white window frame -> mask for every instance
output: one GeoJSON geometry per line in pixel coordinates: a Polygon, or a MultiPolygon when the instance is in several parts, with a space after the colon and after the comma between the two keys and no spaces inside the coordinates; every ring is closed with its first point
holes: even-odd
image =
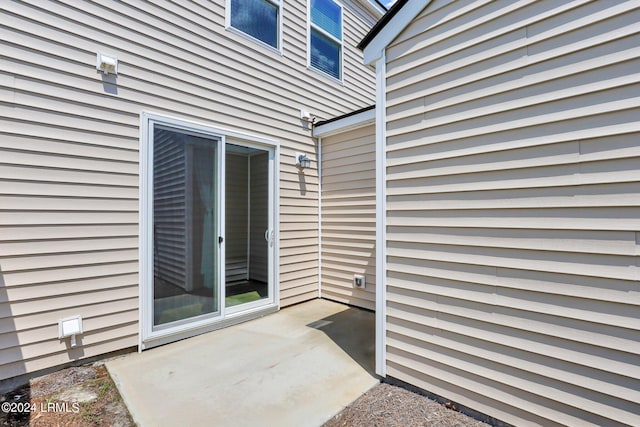
{"type": "Polygon", "coordinates": [[[343,85],[344,83],[344,8],[342,4],[335,0],[328,0],[337,5],[340,9],[340,15],[341,39],[338,39],[334,36],[312,22],[311,15],[311,0],[307,0],[307,69],[308,69],[343,85]],[[339,67],[339,79],[311,65],[311,31],[312,29],[317,31],[331,40],[339,44],[340,48],[339,67]]]}
{"type": "Polygon", "coordinates": [[[231,2],[235,0],[226,0],[225,5],[225,29],[230,32],[255,43],[269,50],[282,56],[283,52],[282,43],[283,45],[283,8],[284,10],[283,0],[261,0],[272,4],[278,8],[278,26],[277,30],[278,32],[277,42],[278,46],[276,48],[253,36],[231,25],[231,2]]]}
{"type": "MultiPolygon", "coordinates": [[[[279,141],[259,136],[247,134],[219,127],[149,112],[141,112],[140,117],[140,151],[139,174],[140,197],[139,206],[139,345],[139,351],[218,329],[280,310],[279,267],[280,230],[279,203],[280,149],[279,141]],[[273,176],[274,185],[269,187],[269,196],[273,202],[269,222],[273,228],[271,232],[273,248],[269,256],[270,298],[252,303],[228,308],[224,306],[225,286],[220,286],[220,312],[209,315],[203,315],[201,320],[154,329],[151,317],[152,307],[150,284],[153,279],[153,245],[152,241],[153,207],[152,168],[150,162],[151,154],[149,140],[151,126],[156,123],[183,131],[203,134],[220,139],[218,160],[219,176],[225,177],[223,158],[227,141],[249,147],[269,150],[272,167],[269,173],[273,176]]],[[[225,230],[224,209],[218,218],[218,230],[225,230]]],[[[218,193],[223,201],[225,196],[223,180],[218,180],[218,193]]],[[[224,284],[224,268],[219,268],[218,280],[224,284]]],[[[226,242],[222,241],[220,250],[224,252],[226,242]]]]}

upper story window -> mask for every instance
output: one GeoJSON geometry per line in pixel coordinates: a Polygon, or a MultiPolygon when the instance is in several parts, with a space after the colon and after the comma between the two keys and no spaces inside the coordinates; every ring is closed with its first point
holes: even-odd
{"type": "Polygon", "coordinates": [[[281,4],[281,0],[229,0],[230,6],[226,8],[230,12],[228,18],[228,26],[232,27],[258,40],[275,49],[280,50],[280,36],[281,4]]]}
{"type": "Polygon", "coordinates": [[[332,0],[310,0],[309,47],[309,66],[339,80],[342,80],[342,8],[339,4],[332,0]]]}

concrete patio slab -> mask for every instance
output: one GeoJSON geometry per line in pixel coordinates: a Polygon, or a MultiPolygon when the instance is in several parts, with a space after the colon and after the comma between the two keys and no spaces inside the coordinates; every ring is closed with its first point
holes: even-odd
{"type": "Polygon", "coordinates": [[[135,421],[141,426],[319,426],[380,381],[373,375],[374,361],[374,313],[323,300],[313,300],[262,318],[143,352],[124,356],[107,362],[107,366],[135,421]]]}

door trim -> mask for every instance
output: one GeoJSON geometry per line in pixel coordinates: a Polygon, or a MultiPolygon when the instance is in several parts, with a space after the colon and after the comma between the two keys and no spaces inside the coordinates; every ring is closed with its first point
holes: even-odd
{"type": "MultiPolygon", "coordinates": [[[[248,134],[213,125],[206,124],[150,112],[141,112],[140,117],[139,198],[139,351],[235,324],[279,310],[280,306],[279,289],[279,190],[280,148],[279,141],[265,137],[248,134]],[[270,171],[274,184],[269,188],[272,204],[270,223],[274,234],[273,248],[269,253],[269,273],[271,297],[268,301],[258,306],[247,306],[239,310],[225,311],[224,302],[224,258],[218,271],[220,287],[219,293],[220,303],[220,311],[215,317],[207,316],[195,321],[153,331],[153,305],[152,294],[153,272],[152,213],[153,189],[150,163],[152,154],[149,149],[149,138],[152,127],[155,123],[181,130],[189,131],[220,138],[218,164],[222,179],[218,180],[219,195],[224,201],[224,160],[226,138],[232,138],[237,143],[248,146],[267,150],[270,154],[270,171]]],[[[224,208],[218,216],[219,230],[224,230],[224,208]]],[[[220,249],[224,253],[224,240],[220,249]]]]}

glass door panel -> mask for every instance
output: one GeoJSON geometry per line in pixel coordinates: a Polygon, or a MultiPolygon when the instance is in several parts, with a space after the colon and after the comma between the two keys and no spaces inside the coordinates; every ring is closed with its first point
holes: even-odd
{"type": "Polygon", "coordinates": [[[225,228],[226,243],[225,248],[225,307],[229,308],[259,304],[270,298],[269,261],[269,239],[271,239],[270,220],[270,151],[263,149],[227,143],[225,151],[225,206],[226,211],[225,228]]]}
{"type": "Polygon", "coordinates": [[[185,322],[196,317],[220,312],[218,270],[219,266],[218,221],[218,180],[217,175],[220,138],[207,136],[154,124],[153,135],[153,327],[185,322]]]}

